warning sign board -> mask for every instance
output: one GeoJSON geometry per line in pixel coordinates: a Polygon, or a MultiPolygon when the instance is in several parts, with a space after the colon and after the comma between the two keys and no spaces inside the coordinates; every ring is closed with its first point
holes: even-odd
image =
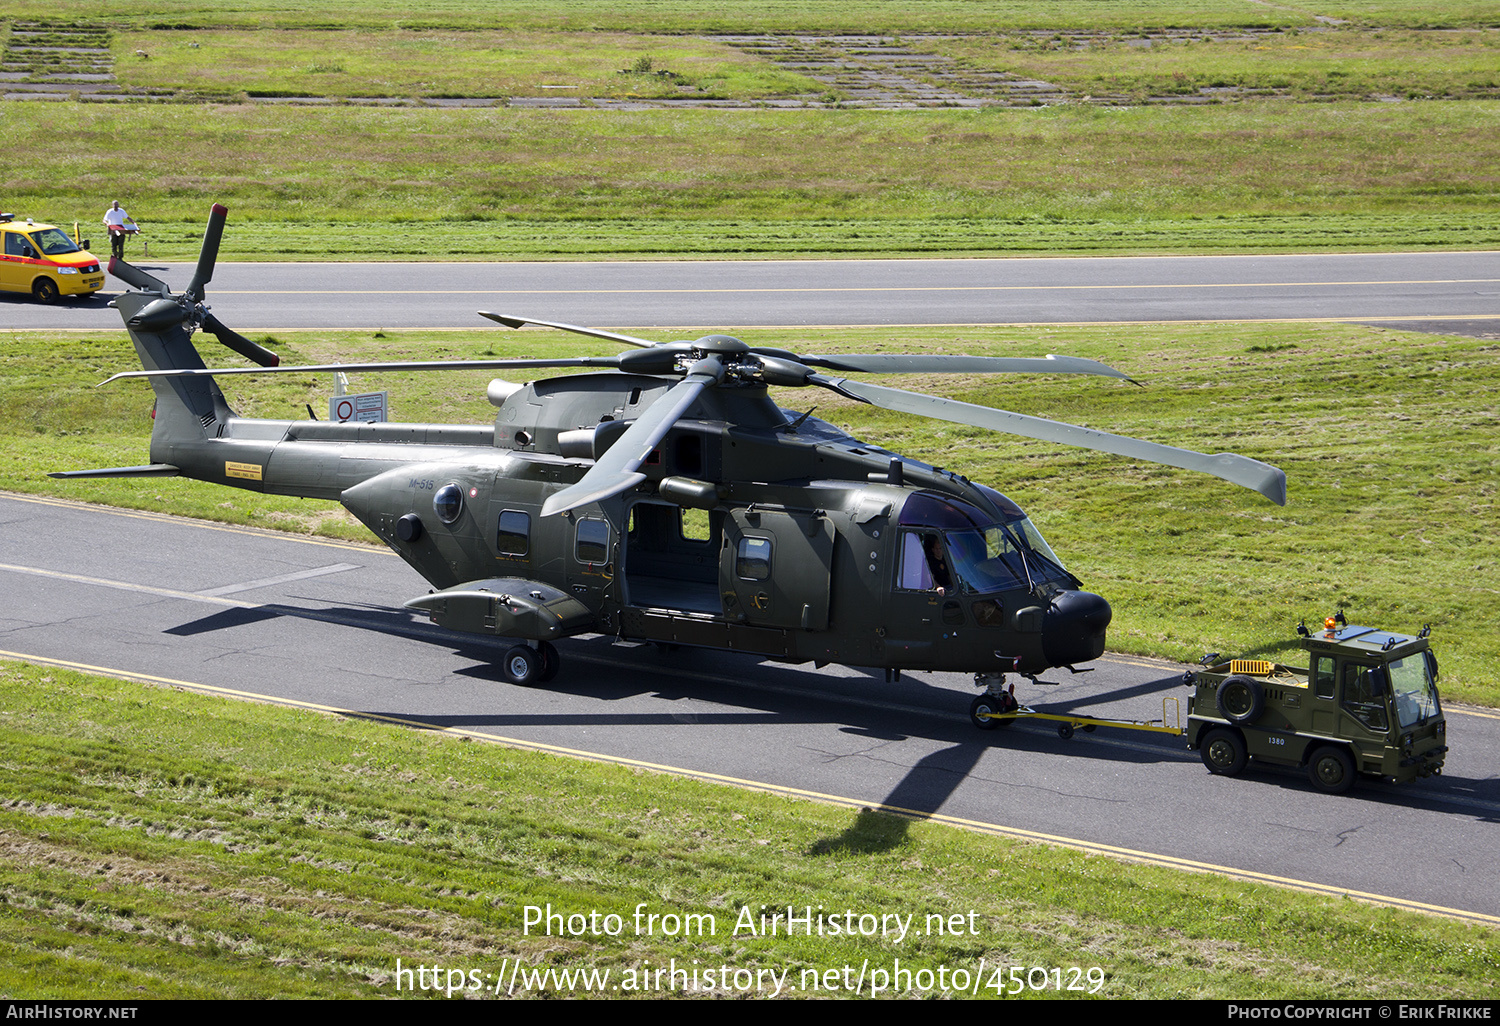
{"type": "Polygon", "coordinates": [[[380,422],[388,420],[388,393],[383,391],[374,393],[350,394],[335,396],[329,399],[329,420],[341,422],[355,421],[362,422],[380,422]]]}

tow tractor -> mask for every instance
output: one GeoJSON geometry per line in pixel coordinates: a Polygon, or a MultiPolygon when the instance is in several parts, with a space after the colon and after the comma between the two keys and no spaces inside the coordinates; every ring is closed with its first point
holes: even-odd
{"type": "Polygon", "coordinates": [[[1311,666],[1303,668],[1257,659],[1221,659],[1217,652],[1204,656],[1202,670],[1186,672],[1183,682],[1189,690],[1187,726],[1169,725],[1169,708],[1177,708],[1177,698],[1165,697],[1162,720],[1150,723],[1040,712],[1011,702],[977,700],[970,714],[976,726],[990,730],[1024,718],[1057,721],[1060,737],[1069,738],[1079,726],[1088,733],[1101,726],[1186,736],[1189,749],[1197,750],[1211,773],[1230,776],[1240,773],[1252,758],[1265,763],[1305,768],[1312,786],[1325,793],[1344,793],[1360,775],[1401,783],[1440,773],[1447,750],[1446,727],[1437,691],[1438,663],[1428,643],[1429,626],[1413,636],[1348,624],[1342,612],[1325,620],[1323,632],[1297,627],[1311,666]]]}

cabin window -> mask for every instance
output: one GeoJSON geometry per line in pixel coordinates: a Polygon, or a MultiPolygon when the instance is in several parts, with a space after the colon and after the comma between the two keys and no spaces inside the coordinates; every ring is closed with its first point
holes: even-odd
{"type": "Polygon", "coordinates": [[[771,575],[772,542],[769,538],[745,537],[740,539],[737,552],[736,571],[738,577],[745,580],[760,581],[767,580],[771,575]]]}
{"type": "Polygon", "coordinates": [[[683,541],[702,543],[710,542],[713,537],[712,522],[708,511],[688,508],[679,508],[679,536],[683,541]]]}
{"type": "Polygon", "coordinates": [[[497,549],[502,555],[523,556],[529,552],[530,515],[524,512],[507,510],[500,513],[497,536],[497,549]]]}
{"type": "Polygon", "coordinates": [[[576,557],[580,563],[598,564],[607,562],[609,558],[608,548],[610,537],[610,529],[608,523],[602,519],[585,518],[578,521],[576,537],[576,557]]]}
{"type": "Polygon", "coordinates": [[[456,484],[450,483],[438,489],[434,496],[433,502],[434,510],[439,520],[445,524],[452,524],[459,518],[463,505],[463,489],[456,484]]]}
{"type": "Polygon", "coordinates": [[[1313,679],[1314,693],[1319,698],[1332,700],[1335,695],[1335,683],[1334,662],[1332,656],[1316,656],[1313,665],[1313,679]]]}

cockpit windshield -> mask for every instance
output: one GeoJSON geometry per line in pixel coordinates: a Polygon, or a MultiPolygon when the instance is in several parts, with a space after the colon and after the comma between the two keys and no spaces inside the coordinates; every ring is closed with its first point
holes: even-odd
{"type": "MultiPolygon", "coordinates": [[[[901,526],[925,528],[924,539],[940,534],[947,551],[954,586],[967,593],[981,593],[1032,587],[1044,581],[1070,577],[1043,537],[1021,510],[1007,501],[1001,506],[1004,522],[994,523],[993,518],[971,504],[956,499],[920,493],[910,498],[900,517],[901,526]]],[[[933,559],[932,542],[927,541],[928,559],[933,559]]]]}

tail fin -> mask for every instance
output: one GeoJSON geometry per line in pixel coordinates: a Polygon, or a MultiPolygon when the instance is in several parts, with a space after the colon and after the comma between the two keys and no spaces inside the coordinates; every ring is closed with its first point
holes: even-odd
{"type": "MultiPolygon", "coordinates": [[[[213,377],[158,377],[150,379],[156,398],[150,457],[158,463],[174,463],[171,453],[173,446],[196,443],[219,435],[228,419],[234,415],[213,377]]],[[[205,369],[206,365],[192,343],[184,308],[175,300],[144,293],[131,292],[120,295],[113,303],[120,312],[144,370],[205,369]]]]}

